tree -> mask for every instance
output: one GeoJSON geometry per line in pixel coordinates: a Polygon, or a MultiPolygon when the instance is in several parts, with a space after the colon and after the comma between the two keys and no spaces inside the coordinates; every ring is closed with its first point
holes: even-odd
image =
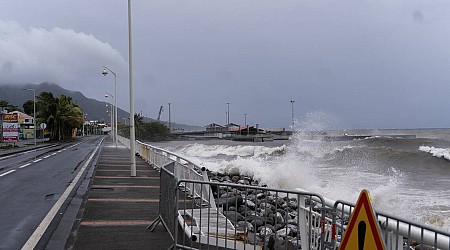
{"type": "Polygon", "coordinates": [[[29,114],[27,115],[33,116],[34,110],[34,101],[32,100],[28,100],[22,105],[24,112],[24,113],[29,114]]]}
{"type": "Polygon", "coordinates": [[[160,122],[149,122],[151,123],[146,123],[143,125],[144,129],[144,133],[141,135],[141,139],[152,141],[157,141],[166,140],[171,137],[170,131],[168,127],[164,124],[160,122]]]}
{"type": "Polygon", "coordinates": [[[134,116],[134,120],[136,136],[139,137],[144,133],[144,126],[143,117],[139,114],[135,114],[134,116]]]}
{"type": "MultiPolygon", "coordinates": [[[[136,138],[140,140],[149,141],[156,141],[167,140],[172,138],[169,128],[164,124],[160,122],[152,122],[146,123],[143,121],[143,117],[138,114],[134,115],[135,120],[135,124],[136,138]]],[[[125,125],[121,124],[119,127],[119,131],[121,135],[129,138],[130,132],[130,126],[125,125]]]]}
{"type": "Polygon", "coordinates": [[[23,111],[18,107],[9,103],[8,101],[4,100],[0,100],[0,108],[5,109],[9,112],[16,111],[23,111]]]}
{"type": "Polygon", "coordinates": [[[38,97],[38,103],[37,101],[38,111],[38,121],[47,123],[47,127],[50,131],[51,136],[50,137],[51,140],[60,140],[64,139],[71,138],[73,130],[74,129],[82,126],[83,120],[83,115],[81,109],[73,102],[72,98],[64,95],[62,95],[58,98],[55,98],[52,93],[48,92],[42,92],[38,97]]]}

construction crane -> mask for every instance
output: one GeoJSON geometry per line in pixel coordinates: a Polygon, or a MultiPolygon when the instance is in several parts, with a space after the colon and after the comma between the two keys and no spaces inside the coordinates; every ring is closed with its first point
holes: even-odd
{"type": "Polygon", "coordinates": [[[157,119],[158,123],[160,120],[161,114],[163,110],[163,106],[160,106],[160,107],[157,119]]]}

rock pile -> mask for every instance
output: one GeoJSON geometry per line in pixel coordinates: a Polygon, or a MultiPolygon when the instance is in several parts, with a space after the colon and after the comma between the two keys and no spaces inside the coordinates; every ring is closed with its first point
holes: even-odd
{"type": "MultiPolygon", "coordinates": [[[[296,195],[280,192],[268,191],[260,188],[264,186],[250,176],[240,175],[235,173],[227,174],[213,172],[209,172],[209,177],[211,181],[229,184],[238,184],[247,185],[249,188],[236,187],[225,185],[211,185],[216,201],[217,207],[222,208],[224,214],[235,226],[237,231],[244,231],[246,243],[261,245],[266,249],[301,249],[301,239],[299,229],[300,219],[298,215],[299,202],[296,195]]],[[[313,210],[320,211],[320,207],[313,201],[307,200],[307,206],[312,206],[313,210]]]]}

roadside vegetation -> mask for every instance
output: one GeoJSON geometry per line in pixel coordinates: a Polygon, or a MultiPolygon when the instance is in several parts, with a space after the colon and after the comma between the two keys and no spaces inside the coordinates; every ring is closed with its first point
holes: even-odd
{"type": "MultiPolygon", "coordinates": [[[[144,117],[140,116],[139,114],[135,114],[134,117],[135,123],[136,139],[142,141],[161,141],[174,139],[172,134],[170,132],[169,128],[164,124],[160,122],[155,121],[151,122],[144,122],[144,117]]],[[[130,138],[130,125],[119,124],[118,130],[119,134],[125,137],[130,138]]]]}

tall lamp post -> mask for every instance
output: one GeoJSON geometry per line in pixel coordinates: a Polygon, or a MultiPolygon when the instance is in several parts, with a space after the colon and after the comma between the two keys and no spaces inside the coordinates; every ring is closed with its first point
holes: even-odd
{"type": "MultiPolygon", "coordinates": [[[[117,126],[114,125],[117,124],[117,116],[115,116],[115,112],[116,112],[115,108],[112,108],[116,106],[115,105],[113,106],[111,102],[111,125],[112,137],[113,141],[117,142],[117,134],[116,132],[117,126]],[[114,115],[116,118],[116,120],[114,120],[114,115]]],[[[105,98],[111,97],[112,99],[116,98],[113,95],[107,92],[106,91],[105,98]]],[[[117,144],[116,142],[116,146],[117,148],[117,144]]]]}
{"type": "Polygon", "coordinates": [[[172,131],[171,126],[171,108],[170,110],[171,106],[171,103],[168,103],[168,108],[169,122],[168,120],[169,124],[169,133],[173,132],[172,131]]]}
{"type": "MultiPolygon", "coordinates": [[[[111,104],[106,104],[106,107],[110,106],[111,110],[109,112],[108,108],[106,111],[110,117],[111,129],[111,137],[113,140],[114,142],[114,131],[113,127],[114,129],[113,113],[113,105],[111,104]]],[[[105,95],[106,98],[109,95],[105,95]]]]}
{"type": "Polygon", "coordinates": [[[114,136],[113,136],[115,143],[116,149],[117,147],[117,77],[116,73],[112,71],[112,70],[105,66],[103,66],[103,70],[102,73],[105,77],[108,73],[108,71],[112,73],[114,76],[114,96],[110,95],[113,97],[114,101],[114,121],[112,125],[113,126],[114,124],[114,136]]]}
{"type": "Polygon", "coordinates": [[[244,121],[247,132],[247,135],[249,135],[249,127],[247,125],[247,115],[245,112],[244,117],[244,121]]]}
{"type": "Polygon", "coordinates": [[[229,109],[230,103],[229,102],[225,103],[227,104],[227,127],[229,131],[230,123],[230,113],[229,109]]]}
{"type": "Polygon", "coordinates": [[[291,102],[292,117],[291,124],[291,129],[293,132],[294,128],[294,105],[295,101],[291,100],[290,102],[291,102]]]}
{"type": "Polygon", "coordinates": [[[34,143],[35,147],[37,145],[36,138],[37,137],[36,132],[36,96],[35,89],[28,88],[30,89],[24,89],[27,91],[33,91],[33,117],[34,133],[34,143]]]}
{"type": "Polygon", "coordinates": [[[134,177],[136,176],[136,169],[135,148],[135,133],[134,110],[134,91],[133,82],[132,59],[132,45],[131,12],[131,0],[128,0],[128,27],[129,49],[129,83],[130,105],[130,136],[131,170],[130,168],[131,176],[134,177]]]}

